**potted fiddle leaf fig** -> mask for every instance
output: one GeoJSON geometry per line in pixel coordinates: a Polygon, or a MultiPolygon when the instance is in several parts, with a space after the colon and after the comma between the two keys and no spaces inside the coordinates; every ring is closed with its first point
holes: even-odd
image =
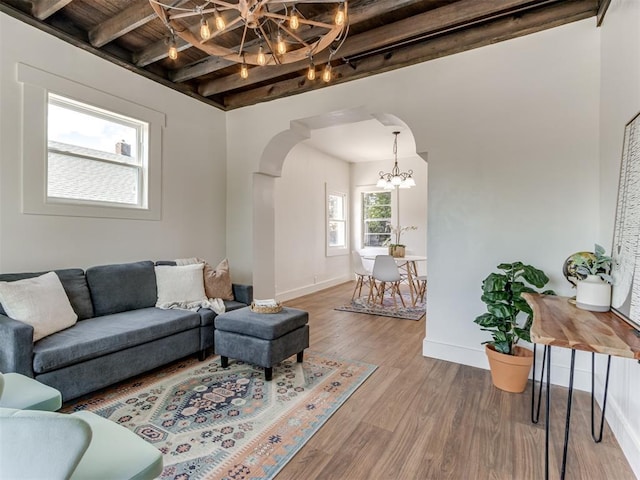
{"type": "Polygon", "coordinates": [[[530,342],[530,328],[533,320],[531,308],[521,296],[524,292],[532,293],[555,294],[551,289],[541,292],[536,290],[544,287],[550,281],[543,271],[521,262],[499,264],[497,268],[501,272],[489,274],[482,283],[482,300],[487,306],[487,312],[477,317],[474,321],[483,330],[491,333],[492,339],[484,342],[489,360],[493,382],[496,387],[506,391],[519,393],[524,391],[533,360],[533,355],[530,350],[517,345],[520,339],[530,342]]]}

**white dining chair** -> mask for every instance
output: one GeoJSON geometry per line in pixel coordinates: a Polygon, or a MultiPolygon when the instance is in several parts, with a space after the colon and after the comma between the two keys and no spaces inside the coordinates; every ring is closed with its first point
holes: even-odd
{"type": "Polygon", "coordinates": [[[404,308],[405,303],[400,290],[401,275],[394,258],[390,255],[377,255],[375,259],[374,265],[372,273],[373,285],[370,291],[369,302],[373,301],[373,303],[379,302],[382,306],[384,298],[384,294],[389,291],[394,303],[394,307],[397,308],[396,294],[400,297],[401,302],[404,308]]]}
{"type": "Polygon", "coordinates": [[[361,296],[363,287],[368,286],[369,290],[367,297],[371,296],[372,285],[373,287],[371,276],[373,273],[364,266],[361,255],[356,251],[352,251],[352,257],[354,272],[356,276],[356,284],[352,296],[352,302],[355,297],[357,292],[358,299],[361,296]]]}
{"type": "Polygon", "coordinates": [[[420,302],[424,302],[425,298],[427,283],[427,276],[425,275],[420,275],[416,277],[416,278],[418,285],[417,293],[416,298],[416,303],[419,299],[420,302]]]}

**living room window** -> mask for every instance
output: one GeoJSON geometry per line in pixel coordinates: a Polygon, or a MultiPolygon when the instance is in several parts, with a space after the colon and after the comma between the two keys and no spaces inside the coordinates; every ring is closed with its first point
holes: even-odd
{"type": "Polygon", "coordinates": [[[128,206],[143,208],[147,206],[147,177],[148,123],[50,93],[48,97],[47,132],[47,201],[55,201],[128,206]]]}
{"type": "Polygon", "coordinates": [[[362,217],[363,247],[382,247],[391,237],[392,196],[390,191],[381,191],[377,192],[362,192],[362,217]]]}
{"type": "Polygon", "coordinates": [[[348,244],[347,237],[348,233],[347,214],[347,194],[342,192],[328,191],[327,194],[327,256],[348,254],[348,244]]]}
{"type": "Polygon", "coordinates": [[[22,212],[26,214],[72,216],[145,220],[160,220],[162,200],[162,130],[166,125],[165,114],[131,101],[25,64],[17,64],[17,80],[22,83],[22,212]]]}

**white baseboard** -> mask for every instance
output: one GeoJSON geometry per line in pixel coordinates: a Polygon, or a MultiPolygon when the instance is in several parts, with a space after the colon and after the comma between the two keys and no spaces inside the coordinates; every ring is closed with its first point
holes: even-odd
{"type": "MultiPolygon", "coordinates": [[[[426,339],[423,340],[423,355],[429,357],[488,370],[489,367],[484,348],[477,349],[444,343],[426,339]]],[[[551,384],[567,387],[569,382],[569,366],[554,364],[552,355],[551,384]]],[[[575,367],[574,373],[574,388],[580,390],[591,392],[591,376],[590,371],[575,367]]],[[[536,364],[536,375],[539,380],[542,363],[542,349],[538,349],[536,364]]]]}
{"type": "Polygon", "coordinates": [[[278,301],[286,301],[306,295],[314,293],[318,291],[350,281],[352,278],[349,274],[344,276],[338,277],[313,284],[282,292],[277,292],[276,297],[278,301]]]}
{"type": "MultiPolygon", "coordinates": [[[[640,439],[637,434],[630,427],[631,423],[625,415],[622,409],[613,396],[609,395],[607,401],[606,419],[628,462],[636,477],[640,480],[640,439]]],[[[600,407],[603,390],[603,384],[599,383],[597,391],[597,397],[600,407]]]]}

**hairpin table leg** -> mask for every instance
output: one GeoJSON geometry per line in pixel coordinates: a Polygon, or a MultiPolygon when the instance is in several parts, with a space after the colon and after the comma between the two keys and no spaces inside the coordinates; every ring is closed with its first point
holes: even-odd
{"type": "Polygon", "coordinates": [[[545,365],[547,354],[547,349],[549,348],[546,344],[544,347],[540,380],[540,386],[537,393],[537,408],[536,405],[536,357],[537,344],[534,343],[533,348],[534,353],[533,372],[532,386],[531,409],[531,419],[532,423],[537,424],[539,420],[540,409],[541,405],[542,392],[544,383],[545,365]]]}
{"type": "Polygon", "coordinates": [[[599,433],[596,438],[595,431],[594,408],[595,398],[594,400],[595,392],[595,353],[592,353],[591,390],[591,432],[593,440],[597,443],[602,442],[604,424],[609,380],[611,357],[612,356],[608,355],[607,365],[604,389],[602,408],[600,422],[599,433]]]}
{"type": "Polygon", "coordinates": [[[551,346],[546,346],[545,349],[548,348],[547,357],[547,363],[546,367],[547,369],[546,386],[545,425],[545,480],[548,480],[549,476],[549,464],[550,430],[550,421],[549,417],[550,411],[550,382],[551,350],[551,346]]]}
{"type": "Polygon", "coordinates": [[[565,478],[567,456],[568,448],[570,425],[570,421],[572,406],[572,396],[574,375],[575,365],[575,351],[573,348],[571,351],[571,359],[570,374],[568,395],[566,416],[565,431],[564,443],[563,450],[563,455],[561,471],[561,480],[565,478]]]}

